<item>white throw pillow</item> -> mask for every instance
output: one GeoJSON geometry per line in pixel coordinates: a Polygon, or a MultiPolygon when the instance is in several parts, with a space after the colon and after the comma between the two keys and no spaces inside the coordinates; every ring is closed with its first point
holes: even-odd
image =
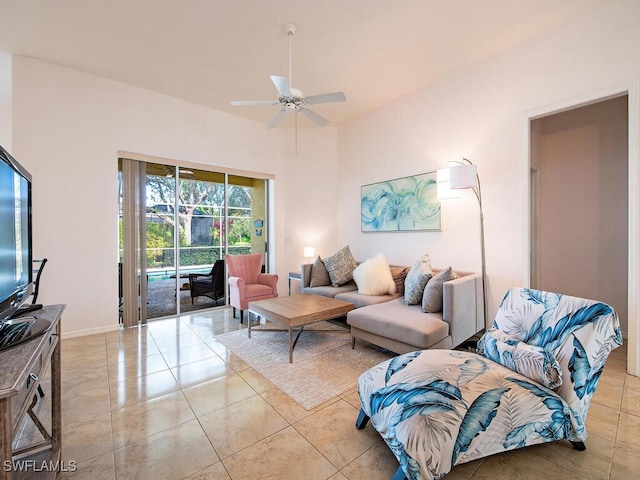
{"type": "Polygon", "coordinates": [[[353,278],[357,284],[359,293],[365,295],[382,295],[395,293],[396,289],[396,285],[389,266],[384,255],[380,253],[375,256],[367,260],[358,266],[353,272],[353,278]]]}

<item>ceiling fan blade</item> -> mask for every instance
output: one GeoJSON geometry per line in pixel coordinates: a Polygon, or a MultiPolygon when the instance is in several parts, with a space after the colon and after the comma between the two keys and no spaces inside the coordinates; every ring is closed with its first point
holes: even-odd
{"type": "Polygon", "coordinates": [[[331,93],[323,94],[309,96],[305,98],[305,102],[309,104],[331,103],[334,102],[342,102],[346,101],[346,95],[342,92],[335,92],[331,93]]]}
{"type": "Polygon", "coordinates": [[[277,126],[282,119],[283,119],[287,112],[287,108],[284,108],[279,111],[278,112],[267,125],[267,128],[273,128],[277,126]]]}
{"type": "Polygon", "coordinates": [[[284,77],[272,75],[270,78],[276,87],[281,97],[291,98],[293,96],[289,85],[287,81],[284,77]]]}
{"type": "Polygon", "coordinates": [[[306,108],[302,108],[298,110],[300,113],[309,119],[321,126],[326,126],[329,122],[329,120],[328,120],[311,110],[306,108]]]}

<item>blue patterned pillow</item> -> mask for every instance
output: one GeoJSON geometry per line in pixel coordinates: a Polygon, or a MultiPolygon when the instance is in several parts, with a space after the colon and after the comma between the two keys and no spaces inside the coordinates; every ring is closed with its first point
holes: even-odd
{"type": "Polygon", "coordinates": [[[353,278],[353,270],[357,267],[357,263],[354,259],[348,245],[347,245],[331,256],[323,259],[322,260],[328,271],[332,287],[338,287],[352,280],[353,278]]]}
{"type": "Polygon", "coordinates": [[[429,254],[425,254],[413,264],[406,277],[405,282],[404,303],[407,305],[413,305],[420,304],[422,300],[424,289],[432,274],[432,268],[429,254]]]}
{"type": "Polygon", "coordinates": [[[551,389],[559,387],[562,383],[562,371],[558,361],[553,353],[545,348],[525,343],[498,330],[492,328],[485,333],[478,342],[478,353],[551,389]]]}

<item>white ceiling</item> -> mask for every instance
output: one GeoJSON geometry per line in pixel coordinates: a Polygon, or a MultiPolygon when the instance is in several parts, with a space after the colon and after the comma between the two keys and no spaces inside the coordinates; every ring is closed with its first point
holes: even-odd
{"type": "MultiPolygon", "coordinates": [[[[290,22],[298,27],[293,39],[293,85],[307,95],[343,91],[347,97],[347,103],[315,105],[313,109],[330,120],[333,126],[388,103],[454,71],[493,55],[559,26],[610,0],[0,0],[0,51],[37,58],[159,92],[266,124],[278,110],[276,106],[230,107],[230,100],[276,100],[277,93],[268,76],[275,74],[288,77],[288,40],[284,26],[290,22]]],[[[298,126],[314,126],[307,118],[299,117],[298,126]]],[[[294,125],[290,118],[280,124],[284,127],[294,125]]]]}

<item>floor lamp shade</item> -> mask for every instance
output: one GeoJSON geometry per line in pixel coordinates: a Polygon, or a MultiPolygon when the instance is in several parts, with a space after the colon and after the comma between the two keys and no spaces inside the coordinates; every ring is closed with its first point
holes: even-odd
{"type": "Polygon", "coordinates": [[[461,189],[476,188],[478,185],[477,166],[472,164],[467,166],[467,164],[455,166],[450,168],[450,189],[461,189]]]}
{"type": "Polygon", "coordinates": [[[461,198],[461,192],[452,189],[450,179],[451,172],[452,168],[444,168],[438,170],[436,175],[437,193],[437,200],[439,201],[453,199],[457,199],[461,198]]]}

